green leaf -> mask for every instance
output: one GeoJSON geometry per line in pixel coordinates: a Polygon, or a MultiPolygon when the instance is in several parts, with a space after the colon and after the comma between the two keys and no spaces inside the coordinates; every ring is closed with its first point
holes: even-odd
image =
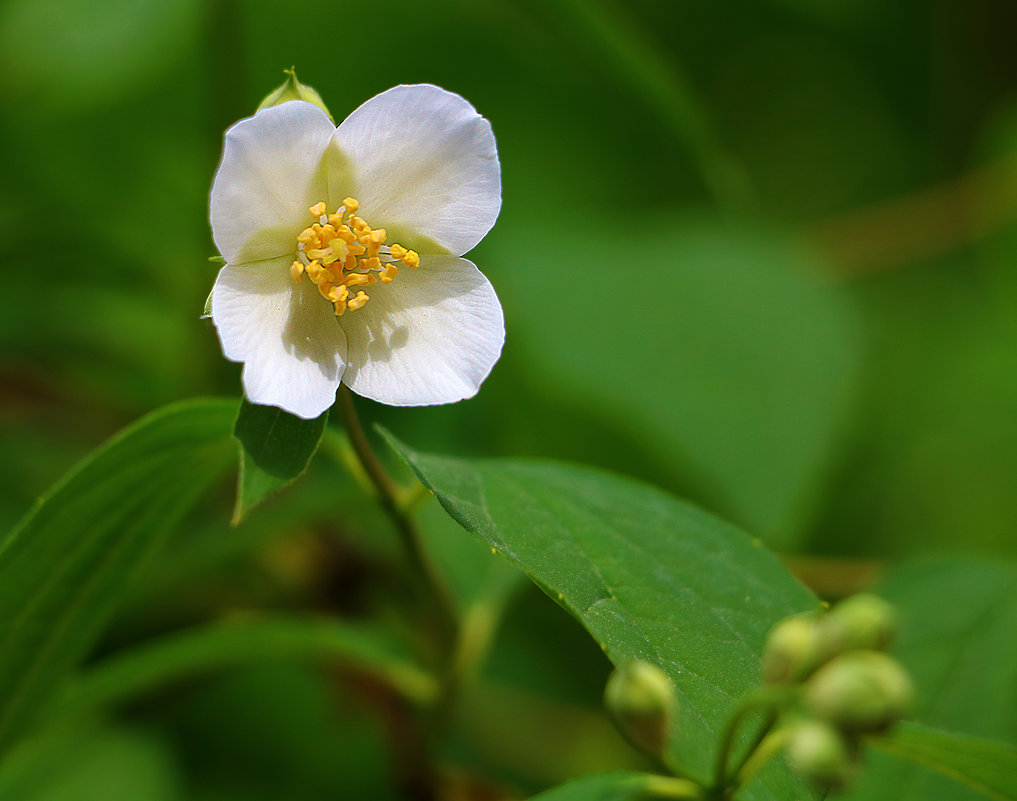
{"type": "Polygon", "coordinates": [[[341,661],[372,670],[409,698],[418,702],[429,701],[437,691],[434,680],[411,662],[405,651],[380,632],[327,620],[272,618],[257,618],[228,621],[173,634],[120,653],[99,663],[69,684],[50,710],[51,714],[61,717],[112,705],[174,682],[239,665],[311,659],[341,661]]]}
{"type": "MultiPolygon", "coordinates": [[[[1017,570],[1011,565],[985,560],[940,558],[901,565],[876,587],[876,591],[896,606],[900,616],[899,634],[892,653],[912,675],[917,689],[913,718],[925,725],[975,736],[1014,742],[1017,729],[1017,644],[1013,634],[1017,629],[1017,570]]],[[[871,763],[850,795],[851,801],[965,801],[979,797],[976,793],[927,770],[880,753],[872,753],[871,763]]]]}
{"type": "MultiPolygon", "coordinates": [[[[506,230],[486,246],[493,260],[513,267],[499,272],[498,290],[507,308],[515,309],[514,343],[526,382],[542,395],[551,390],[564,407],[596,412],[615,423],[659,465],[653,480],[688,493],[777,546],[788,547],[806,528],[851,407],[858,358],[855,315],[845,293],[819,280],[825,266],[796,238],[776,229],[673,214],[655,216],[626,211],[640,232],[639,250],[630,267],[643,270],[639,289],[608,301],[603,288],[617,285],[620,261],[602,255],[617,252],[615,228],[565,216],[554,210],[555,226],[516,220],[515,236],[506,230]],[[519,260],[515,242],[528,241],[527,258],[519,260]],[[561,248],[562,232],[568,232],[568,247],[561,248]]],[[[611,439],[597,441],[608,467],[627,457],[611,439]]]]}
{"type": "Polygon", "coordinates": [[[1017,801],[1017,746],[980,738],[946,732],[914,724],[902,724],[889,735],[874,739],[872,743],[886,752],[918,763],[948,776],[1000,801],[1017,801]]]}
{"type": "MultiPolygon", "coordinates": [[[[414,452],[388,437],[453,518],[523,570],[555,600],[581,622],[615,664],[637,657],[664,668],[677,685],[680,709],[672,739],[673,755],[694,777],[704,779],[710,774],[717,736],[738,698],[759,682],[759,659],[766,633],[777,620],[815,605],[815,598],[795,581],[763,546],[735,528],[648,485],[586,468],[545,462],[475,461],[437,457],[414,452]]],[[[763,773],[769,794],[756,783],[753,798],[783,798],[798,788],[780,767],[763,773]]]]}
{"type": "Polygon", "coordinates": [[[121,432],[70,471],[0,544],[0,750],[11,743],[62,677],[84,655],[142,567],[201,494],[235,462],[234,447],[228,435],[236,404],[228,401],[206,400],[175,404],[152,413],[121,432]]]}
{"type": "Polygon", "coordinates": [[[918,699],[914,718],[939,728],[987,737],[1013,740],[1017,735],[1017,642],[1017,569],[1011,564],[975,559],[935,559],[903,564],[877,586],[876,591],[900,609],[899,635],[893,651],[915,679],[918,699]]]}
{"type": "Polygon", "coordinates": [[[123,728],[79,726],[47,732],[45,736],[31,739],[13,751],[0,765],[0,798],[22,801],[160,801],[182,801],[186,796],[170,746],[148,732],[123,728]]]}
{"type": "Polygon", "coordinates": [[[534,796],[531,801],[646,801],[657,798],[670,799],[694,798],[693,787],[689,782],[665,776],[629,772],[601,774],[583,777],[534,796]]]}
{"type": "Polygon", "coordinates": [[[242,401],[234,429],[234,435],[241,444],[241,451],[236,504],[232,523],[237,525],[250,510],[267,497],[293,481],[306,469],[320,443],[328,417],[327,411],[315,419],[307,420],[288,413],[277,407],[250,403],[245,396],[242,401]]]}

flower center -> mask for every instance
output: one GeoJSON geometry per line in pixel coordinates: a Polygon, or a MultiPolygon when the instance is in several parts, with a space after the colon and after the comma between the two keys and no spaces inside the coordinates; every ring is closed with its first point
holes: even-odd
{"type": "Polygon", "coordinates": [[[320,202],[309,208],[309,212],[317,221],[297,236],[297,259],[291,264],[290,275],[298,283],[304,274],[316,285],[322,296],[333,304],[337,316],[363,307],[370,298],[364,289],[377,283],[388,284],[396,278],[399,270],[395,261],[412,268],[419,267],[420,255],[397,244],[386,245],[387,232],[384,228],[373,229],[360,217],[355,216],[360,204],[354,198],[346,198],[334,214],[326,214],[326,203],[320,202]]]}

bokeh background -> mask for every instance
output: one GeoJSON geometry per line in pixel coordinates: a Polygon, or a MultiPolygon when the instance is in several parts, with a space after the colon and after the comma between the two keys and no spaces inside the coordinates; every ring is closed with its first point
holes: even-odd
{"type": "MultiPolygon", "coordinates": [[[[75,461],[127,422],[164,403],[197,395],[239,395],[239,366],[223,361],[213,328],[198,318],[215,273],[206,202],[225,130],[281,82],[288,66],[319,91],[337,119],[392,84],[432,82],[466,96],[493,124],[502,160],[504,201],[500,222],[471,256],[494,283],[505,307],[508,335],[504,356],[476,399],[452,407],[405,410],[363,405],[362,413],[420,449],[464,455],[549,457],[584,462],[642,478],[682,495],[759,536],[829,598],[866,585],[900,560],[964,554],[1004,564],[1017,554],[1017,68],[1013,45],[1017,6],[990,0],[680,0],[389,0],[287,4],[264,0],[7,0],[0,8],[0,521],[5,530],[75,461]]],[[[375,721],[309,668],[268,666],[211,677],[145,703],[74,758],[93,784],[115,772],[124,798],[228,799],[386,797],[384,737],[375,721]]],[[[315,466],[309,477],[238,529],[229,529],[229,486],[191,523],[189,545],[166,562],[117,625],[105,648],[238,608],[323,603],[353,616],[371,605],[393,545],[358,486],[338,487],[335,469],[315,466]],[[319,576],[313,555],[324,543],[340,552],[340,575],[319,576]]],[[[463,759],[497,782],[525,793],[590,766],[629,765],[631,759],[595,711],[607,662],[570,621],[536,591],[519,590],[489,666],[463,759]],[[550,738],[571,744],[551,766],[539,744],[550,738]]],[[[427,513],[436,538],[448,534],[439,516],[427,513]]]]}

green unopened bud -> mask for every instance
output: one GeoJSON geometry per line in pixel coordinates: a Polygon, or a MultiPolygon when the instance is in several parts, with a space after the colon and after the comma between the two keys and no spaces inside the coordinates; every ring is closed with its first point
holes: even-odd
{"type": "Polygon", "coordinates": [[[771,631],[767,639],[762,660],[762,670],[764,682],[771,684],[789,683],[800,680],[815,668],[817,646],[816,629],[819,618],[817,612],[805,612],[787,618],[776,625],[771,631]]]}
{"type": "Polygon", "coordinates": [[[909,675],[895,660],[883,653],[874,651],[851,651],[838,656],[818,670],[806,684],[806,704],[814,713],[844,730],[857,732],[880,731],[891,726],[909,710],[913,699],[913,686],[909,675]]]}
{"type": "Polygon", "coordinates": [[[860,594],[849,598],[836,605],[822,620],[818,628],[821,651],[826,660],[850,650],[884,650],[889,644],[896,630],[897,618],[895,609],[883,599],[870,594],[860,594]]]}
{"type": "Polygon", "coordinates": [[[828,790],[842,789],[850,782],[856,771],[856,758],[853,748],[839,731],[827,724],[816,720],[803,720],[793,724],[788,733],[787,753],[792,764],[798,772],[821,789],[828,790]]]}
{"type": "Polygon", "coordinates": [[[293,100],[301,100],[314,104],[323,110],[335,122],[318,92],[311,87],[301,83],[296,77],[295,68],[291,68],[283,72],[288,76],[286,81],[279,87],[263,99],[256,109],[259,110],[284,103],[293,100]]]}
{"type": "Polygon", "coordinates": [[[670,732],[675,701],[673,684],[667,674],[657,666],[643,661],[632,661],[619,666],[608,679],[604,698],[606,707],[619,729],[630,743],[645,753],[655,757],[663,756],[670,732]]]}

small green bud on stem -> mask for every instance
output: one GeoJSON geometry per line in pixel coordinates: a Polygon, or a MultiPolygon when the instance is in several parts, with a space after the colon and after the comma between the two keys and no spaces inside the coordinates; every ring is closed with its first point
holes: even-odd
{"type": "Polygon", "coordinates": [[[763,679],[766,684],[781,684],[799,681],[815,668],[817,648],[816,630],[819,618],[816,612],[805,612],[786,618],[775,626],[771,631],[766,642],[762,662],[763,679]]]}
{"type": "Polygon", "coordinates": [[[295,68],[291,67],[283,72],[288,76],[285,82],[261,101],[257,108],[259,110],[284,103],[293,100],[299,100],[311,103],[319,107],[335,122],[318,92],[311,87],[301,83],[296,77],[295,68]]]}
{"type": "Polygon", "coordinates": [[[804,777],[823,790],[835,790],[844,788],[854,776],[856,765],[854,750],[842,734],[831,726],[820,721],[808,719],[795,722],[789,728],[787,742],[787,752],[792,764],[804,777]]]}
{"type": "Polygon", "coordinates": [[[673,684],[668,676],[661,668],[644,661],[632,661],[619,666],[609,677],[605,691],[605,706],[619,729],[629,742],[643,752],[657,759],[662,759],[669,736],[675,701],[673,684]]]}
{"type": "Polygon", "coordinates": [[[878,651],[850,651],[835,658],[818,670],[805,685],[805,699],[807,707],[817,716],[846,731],[855,732],[873,732],[885,730],[898,721],[909,709],[913,699],[913,687],[910,677],[894,659],[878,651]]]}
{"type": "Polygon", "coordinates": [[[821,621],[818,628],[819,646],[824,661],[851,650],[884,650],[890,643],[897,627],[897,616],[893,607],[882,599],[870,594],[859,594],[846,599],[835,606],[821,621]]]}

